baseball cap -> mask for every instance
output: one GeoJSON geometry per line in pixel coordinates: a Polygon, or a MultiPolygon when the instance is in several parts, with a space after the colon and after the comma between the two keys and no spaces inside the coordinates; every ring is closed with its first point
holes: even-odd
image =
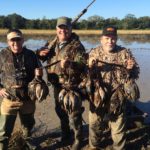
{"type": "Polygon", "coordinates": [[[7,39],[10,40],[14,38],[23,38],[22,33],[20,30],[12,30],[8,32],[7,35],[7,39]]]}
{"type": "Polygon", "coordinates": [[[113,26],[107,26],[103,28],[102,35],[110,35],[117,36],[117,28],[113,26]]]}
{"type": "Polygon", "coordinates": [[[60,25],[64,25],[68,27],[69,27],[73,26],[71,24],[71,20],[69,18],[65,17],[60,17],[59,19],[58,17],[57,24],[56,26],[59,27],[60,25]]]}

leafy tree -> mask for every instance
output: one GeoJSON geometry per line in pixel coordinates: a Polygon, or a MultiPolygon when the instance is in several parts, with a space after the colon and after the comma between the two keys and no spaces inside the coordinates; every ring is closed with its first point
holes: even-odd
{"type": "Polygon", "coordinates": [[[98,29],[102,27],[100,26],[104,24],[102,23],[104,20],[104,18],[100,16],[96,15],[90,17],[88,17],[87,21],[88,21],[87,25],[88,23],[88,29],[98,29]]]}
{"type": "Polygon", "coordinates": [[[14,13],[15,14],[8,15],[7,17],[11,24],[11,28],[18,28],[22,29],[26,27],[25,26],[26,19],[21,16],[14,13]]]}
{"type": "Polygon", "coordinates": [[[0,28],[5,28],[5,16],[0,16],[0,28]]]}
{"type": "Polygon", "coordinates": [[[138,22],[136,17],[134,16],[136,15],[131,14],[127,14],[123,20],[122,21],[122,28],[125,29],[137,29],[138,27],[138,22]]]}
{"type": "Polygon", "coordinates": [[[137,28],[142,29],[150,29],[150,17],[148,16],[144,16],[146,17],[140,17],[138,20],[138,25],[139,27],[137,28]]]}
{"type": "MultiPolygon", "coordinates": [[[[136,18],[134,14],[127,14],[124,18],[120,20],[116,17],[109,18],[105,19],[101,16],[95,15],[91,16],[76,23],[73,27],[75,29],[101,29],[105,26],[109,24],[117,26],[120,29],[150,29],[150,18],[149,16],[139,17],[141,18],[136,18]]],[[[27,19],[15,13],[7,16],[0,16],[0,28],[17,28],[24,29],[22,28],[29,29],[55,29],[56,25],[57,19],[48,19],[45,17],[44,17],[41,19],[27,19]]],[[[70,19],[71,21],[71,18],[70,19]]]]}
{"type": "Polygon", "coordinates": [[[88,29],[88,21],[84,19],[85,20],[81,20],[81,21],[77,23],[78,27],[77,29],[88,29]]]}
{"type": "Polygon", "coordinates": [[[35,25],[34,21],[35,20],[27,20],[26,23],[25,28],[28,29],[34,29],[35,26],[34,23],[35,25]]]}
{"type": "Polygon", "coordinates": [[[49,25],[48,29],[55,29],[56,28],[56,24],[57,20],[56,19],[52,19],[49,21],[49,25]]]}

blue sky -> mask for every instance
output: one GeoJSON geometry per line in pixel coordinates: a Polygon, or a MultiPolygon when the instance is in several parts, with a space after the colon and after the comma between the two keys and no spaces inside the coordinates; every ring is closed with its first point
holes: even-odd
{"type": "MultiPolygon", "coordinates": [[[[2,15],[6,16],[13,13],[16,13],[28,19],[42,19],[44,16],[48,19],[57,18],[61,16],[67,16],[71,18],[75,18],[75,16],[79,14],[92,0],[1,0],[0,5],[0,15],[2,15]]],[[[98,15],[104,17],[105,19],[109,18],[116,17],[120,19],[124,18],[127,14],[133,14],[136,16],[134,17],[150,16],[150,0],[96,0],[93,4],[88,10],[86,14],[82,17],[82,19],[86,19],[91,16],[96,15],[98,15]]]]}

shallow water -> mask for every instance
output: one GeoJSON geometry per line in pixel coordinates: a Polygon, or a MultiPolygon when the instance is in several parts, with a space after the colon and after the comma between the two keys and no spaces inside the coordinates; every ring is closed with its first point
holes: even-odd
{"type": "MultiPolygon", "coordinates": [[[[137,102],[137,106],[146,112],[148,112],[150,116],[150,35],[120,35],[118,39],[118,45],[120,45],[131,49],[140,67],[140,77],[138,81],[139,89],[140,87],[141,96],[140,100],[137,102]]],[[[25,41],[24,45],[28,48],[34,50],[35,50],[43,46],[49,38],[50,37],[46,37],[40,36],[38,37],[25,37],[25,41]]],[[[87,51],[91,50],[90,49],[99,45],[99,37],[97,36],[85,36],[80,38],[87,51]]],[[[1,49],[7,46],[3,36],[0,41],[0,49],[1,49]]],[[[150,121],[150,117],[149,116],[148,121],[150,121]]]]}

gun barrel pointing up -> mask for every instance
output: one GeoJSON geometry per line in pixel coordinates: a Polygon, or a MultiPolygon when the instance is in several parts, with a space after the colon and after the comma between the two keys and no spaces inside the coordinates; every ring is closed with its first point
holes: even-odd
{"type": "Polygon", "coordinates": [[[83,9],[79,15],[78,14],[76,18],[75,16],[75,20],[74,18],[71,23],[72,23],[73,26],[77,21],[78,21],[80,17],[86,13],[88,8],[97,0],[93,0],[85,9],[83,9]]]}

